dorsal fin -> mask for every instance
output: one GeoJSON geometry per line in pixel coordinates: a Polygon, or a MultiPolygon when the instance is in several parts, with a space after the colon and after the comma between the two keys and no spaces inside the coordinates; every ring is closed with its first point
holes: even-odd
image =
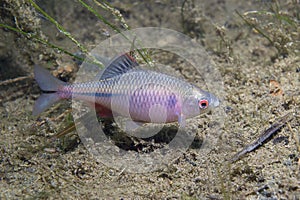
{"type": "Polygon", "coordinates": [[[110,78],[127,72],[130,70],[135,68],[138,64],[135,59],[131,56],[128,54],[126,53],[119,56],[112,60],[104,70],[104,71],[99,73],[96,78],[97,78],[97,80],[110,78]]]}

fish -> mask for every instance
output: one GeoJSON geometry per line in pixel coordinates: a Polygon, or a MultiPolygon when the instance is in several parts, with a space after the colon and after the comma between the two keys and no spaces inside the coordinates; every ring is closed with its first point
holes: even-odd
{"type": "Polygon", "coordinates": [[[134,122],[151,123],[168,123],[177,122],[184,127],[186,119],[195,117],[208,111],[215,107],[219,106],[219,100],[216,96],[209,92],[201,89],[193,84],[174,76],[151,70],[141,69],[137,61],[127,53],[125,53],[111,60],[103,70],[95,76],[95,79],[87,82],[75,83],[70,83],[64,82],[51,75],[49,71],[37,65],[34,68],[34,77],[40,88],[43,92],[36,101],[33,110],[33,115],[37,116],[59,101],[65,99],[73,99],[83,101],[90,105],[95,107],[97,114],[101,117],[110,117],[119,116],[132,119],[134,122]]]}

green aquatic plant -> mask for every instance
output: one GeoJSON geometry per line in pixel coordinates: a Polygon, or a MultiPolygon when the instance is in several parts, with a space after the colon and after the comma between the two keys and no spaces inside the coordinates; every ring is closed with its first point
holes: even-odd
{"type": "Polygon", "coordinates": [[[269,8],[266,10],[255,10],[246,12],[242,14],[236,10],[237,15],[251,28],[257,33],[268,40],[270,44],[276,48],[278,53],[278,57],[282,56],[285,57],[292,53],[296,53],[299,49],[299,24],[300,16],[298,11],[299,7],[298,2],[290,2],[289,5],[280,6],[279,2],[276,0],[269,3],[269,8]],[[287,10],[283,10],[283,7],[287,8],[287,10]]]}
{"type": "Polygon", "coordinates": [[[10,30],[23,35],[28,39],[34,41],[34,42],[38,42],[47,46],[51,48],[59,51],[70,56],[74,57],[76,59],[81,60],[83,61],[84,59],[83,58],[71,53],[72,52],[70,52],[62,47],[56,45],[41,37],[40,37],[36,34],[24,31],[22,29],[13,27],[9,25],[5,24],[0,24],[0,27],[10,30]]]}
{"type": "MultiPolygon", "coordinates": [[[[89,10],[92,13],[101,21],[112,29],[116,32],[120,34],[126,39],[130,42],[132,42],[132,48],[133,50],[135,46],[135,42],[139,43],[139,46],[142,46],[141,41],[130,41],[130,40],[127,36],[123,34],[122,30],[121,30],[116,26],[111,23],[95,10],[94,8],[83,1],[82,0],[78,0],[81,4],[83,6],[89,10]]],[[[108,2],[104,0],[102,2],[96,1],[98,0],[93,0],[96,4],[105,10],[108,11],[115,16],[124,28],[125,30],[129,30],[129,26],[126,24],[125,20],[119,10],[116,9],[111,6],[108,2]]],[[[152,60],[147,50],[145,49],[141,49],[136,48],[136,49],[138,53],[141,57],[147,64],[151,63],[152,60]]]]}
{"type": "MultiPolygon", "coordinates": [[[[14,32],[23,36],[34,43],[39,43],[44,45],[60,53],[62,53],[72,57],[78,60],[88,62],[97,65],[101,68],[104,67],[102,63],[94,57],[90,56],[88,52],[88,48],[86,47],[78,40],[75,37],[72,33],[67,31],[65,27],[61,25],[58,21],[44,10],[33,0],[26,0],[24,1],[20,1],[12,2],[8,1],[8,6],[10,2],[12,7],[13,8],[8,7],[2,8],[7,10],[14,18],[13,24],[0,23],[0,27],[7,30],[14,32]],[[34,27],[27,21],[34,20],[39,20],[39,14],[55,26],[58,32],[62,34],[75,44],[79,49],[85,56],[85,58],[71,52],[67,49],[65,47],[54,44],[45,37],[40,29],[40,24],[37,22],[34,27]],[[25,17],[22,24],[18,24],[18,20],[22,14],[19,13],[19,7],[22,5],[33,12],[29,12],[29,16],[25,17]]],[[[77,0],[81,5],[97,17],[97,19],[104,23],[107,26],[117,33],[121,34],[125,38],[132,43],[132,49],[134,49],[136,43],[141,47],[143,46],[141,41],[130,41],[122,32],[130,29],[126,22],[119,10],[110,5],[107,1],[103,0],[102,1],[94,0],[93,1],[95,4],[92,6],[83,0],[77,0]],[[116,18],[111,20],[106,19],[103,15],[96,11],[95,5],[100,7],[104,10],[112,14],[116,18]],[[110,22],[116,19],[122,25],[122,29],[110,22]]],[[[56,134],[56,137],[60,137],[72,132],[75,128],[73,120],[70,116],[70,114],[65,113],[63,126],[64,126],[63,130],[56,134]]],[[[151,59],[148,51],[144,49],[136,49],[137,53],[148,65],[151,61],[151,59]]]]}
{"type": "Polygon", "coordinates": [[[83,46],[80,42],[75,39],[76,38],[72,36],[72,34],[65,30],[65,28],[61,25],[53,18],[49,15],[40,7],[32,0],[29,0],[30,4],[39,12],[53,24],[57,27],[57,29],[67,37],[79,47],[81,51],[85,54],[89,53],[88,52],[87,48],[83,46]]]}
{"type": "MultiPolygon", "coordinates": [[[[103,68],[103,64],[98,60],[88,54],[88,49],[80,42],[69,32],[55,19],[51,16],[45,11],[36,3],[32,0],[27,0],[26,2],[46,19],[54,25],[58,30],[61,33],[72,41],[87,58],[83,58],[77,55],[72,53],[63,47],[54,44],[43,37],[39,34],[35,32],[23,30],[21,27],[16,24],[15,27],[4,23],[0,23],[0,27],[15,32],[24,36],[31,41],[40,43],[60,52],[68,55],[78,60],[89,62],[97,65],[101,68],[103,68]]],[[[111,6],[108,2],[104,0],[102,1],[94,0],[94,3],[106,11],[110,12],[119,22],[124,29],[125,30],[129,30],[129,27],[126,22],[119,10],[111,6]]],[[[123,30],[119,28],[108,20],[102,15],[92,6],[88,4],[82,0],[77,0],[80,4],[92,13],[101,21],[106,25],[117,33],[121,34],[124,37],[129,40],[122,32],[123,30]]],[[[151,59],[148,53],[145,49],[140,49],[142,50],[137,49],[138,53],[147,64],[151,59]]],[[[133,42],[133,47],[135,41],[130,41],[133,42]]],[[[136,41],[140,44],[142,42],[136,41]]],[[[18,21],[15,19],[16,23],[18,21]]]]}

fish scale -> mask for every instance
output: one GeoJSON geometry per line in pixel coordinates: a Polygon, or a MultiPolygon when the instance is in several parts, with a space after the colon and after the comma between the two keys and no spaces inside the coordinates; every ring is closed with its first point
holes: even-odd
{"type": "Polygon", "coordinates": [[[35,67],[35,78],[40,85],[41,89],[48,92],[41,95],[35,105],[33,112],[36,115],[43,111],[59,100],[72,98],[84,101],[90,104],[95,104],[106,109],[103,110],[110,110],[118,115],[131,118],[135,121],[158,123],[165,123],[177,121],[180,123],[183,119],[193,117],[203,113],[210,109],[219,105],[219,101],[214,95],[199,88],[190,83],[176,77],[153,71],[147,70],[137,69],[138,65],[134,59],[128,55],[124,54],[112,60],[102,73],[96,76],[99,80],[88,82],[71,84],[62,82],[52,76],[45,70],[39,67],[35,67]]]}

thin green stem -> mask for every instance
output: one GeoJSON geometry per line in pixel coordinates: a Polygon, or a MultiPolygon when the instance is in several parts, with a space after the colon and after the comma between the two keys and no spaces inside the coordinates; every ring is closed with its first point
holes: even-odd
{"type": "MultiPolygon", "coordinates": [[[[27,38],[45,45],[53,49],[55,49],[78,60],[88,62],[94,64],[99,65],[99,60],[98,62],[94,62],[94,60],[88,60],[78,56],[66,50],[65,49],[54,44],[49,42],[46,40],[34,34],[26,32],[20,29],[4,24],[0,24],[0,27],[5,28],[7,29],[23,35],[27,37],[27,38]]],[[[104,67],[103,66],[100,62],[100,67],[104,67]]]]}
{"type": "Polygon", "coordinates": [[[61,32],[72,41],[78,46],[83,53],[87,54],[88,52],[88,50],[79,42],[68,32],[67,32],[63,26],[59,24],[56,20],[49,15],[42,9],[32,0],[29,0],[29,1],[33,7],[49,20],[49,21],[55,25],[60,32],[61,32]]]}
{"type": "Polygon", "coordinates": [[[107,21],[106,19],[90,6],[81,0],[78,0],[81,4],[91,12],[99,19],[104,23],[110,27],[111,28],[118,33],[122,34],[123,37],[127,37],[125,35],[124,36],[121,31],[122,30],[120,30],[115,26],[107,21]]]}
{"type": "MultiPolygon", "coordinates": [[[[119,28],[112,24],[101,15],[93,8],[86,3],[82,0],[78,0],[81,4],[91,12],[100,20],[105,24],[121,35],[130,42],[132,42],[119,28]]],[[[147,55],[147,52],[143,49],[139,50],[141,49],[136,48],[136,49],[138,53],[145,62],[149,64],[151,61],[151,59],[149,55],[147,55]]],[[[98,5],[102,7],[104,6],[98,4],[102,4],[96,0],[93,1],[98,5]]],[[[132,46],[135,47],[134,40],[132,46]]],[[[108,10],[111,12],[114,10],[108,10]]],[[[139,43],[141,42],[139,41],[138,41],[139,43]]]]}
{"type": "Polygon", "coordinates": [[[2,24],[0,24],[0,27],[2,27],[10,30],[21,34],[25,36],[30,39],[36,40],[36,41],[46,45],[52,48],[62,52],[75,58],[79,60],[84,60],[84,59],[80,57],[75,55],[68,51],[56,45],[51,43],[46,40],[41,38],[34,34],[26,32],[14,27],[8,25],[2,24]]]}
{"type": "Polygon", "coordinates": [[[250,22],[241,14],[236,10],[235,11],[239,16],[240,17],[241,17],[246,24],[257,31],[257,32],[267,39],[272,45],[274,45],[274,41],[259,28],[254,24],[250,22]]]}
{"type": "Polygon", "coordinates": [[[105,0],[102,0],[102,3],[96,0],[94,0],[95,3],[102,8],[107,11],[111,12],[119,21],[126,30],[129,30],[130,29],[128,25],[126,24],[125,20],[119,10],[115,9],[114,7],[110,5],[110,3],[105,0]]]}
{"type": "MultiPolygon", "coordinates": [[[[60,32],[61,32],[67,37],[74,43],[78,46],[82,53],[84,53],[89,60],[86,62],[90,62],[93,63],[97,65],[101,68],[103,68],[103,64],[98,60],[94,57],[89,55],[87,48],[85,47],[78,41],[72,36],[72,34],[65,30],[65,28],[61,25],[53,18],[49,15],[42,9],[32,0],[29,0],[29,1],[33,7],[49,20],[49,21],[55,25],[60,32]]],[[[53,47],[51,43],[47,46],[53,47]]],[[[66,53],[69,55],[71,55],[70,54],[66,53]]],[[[63,52],[65,52],[64,49],[63,52]]],[[[74,56],[75,55],[71,54],[72,55],[74,56]]]]}

